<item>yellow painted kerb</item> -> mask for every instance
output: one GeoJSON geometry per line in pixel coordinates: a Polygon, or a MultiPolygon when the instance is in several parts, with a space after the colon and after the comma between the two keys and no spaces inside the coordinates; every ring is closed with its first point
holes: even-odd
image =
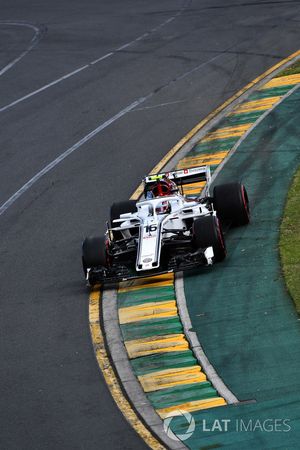
{"type": "Polygon", "coordinates": [[[198,411],[202,409],[207,409],[222,406],[226,406],[226,403],[224,399],[219,397],[215,397],[215,398],[208,399],[189,402],[182,404],[176,405],[168,408],[158,409],[157,412],[161,417],[163,419],[169,414],[178,410],[191,412],[196,411],[198,411]]]}

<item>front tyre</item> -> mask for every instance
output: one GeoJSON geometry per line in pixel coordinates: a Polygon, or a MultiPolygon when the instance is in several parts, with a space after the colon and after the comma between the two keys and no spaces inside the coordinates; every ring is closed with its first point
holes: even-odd
{"type": "MultiPolygon", "coordinates": [[[[137,212],[136,204],[136,200],[126,200],[128,201],[117,202],[113,203],[110,210],[110,219],[111,227],[112,227],[120,226],[120,222],[119,224],[113,224],[113,220],[118,219],[119,219],[121,214],[129,213],[133,213],[137,212]]],[[[114,231],[113,234],[115,240],[118,240],[123,238],[122,233],[119,231],[114,231]]]]}
{"type": "Polygon", "coordinates": [[[83,269],[86,276],[87,272],[88,267],[89,268],[102,266],[103,267],[108,267],[108,261],[106,245],[106,239],[104,235],[99,237],[88,237],[84,239],[82,246],[82,259],[83,269]]]}
{"type": "Polygon", "coordinates": [[[204,249],[211,246],[213,247],[214,257],[214,261],[217,262],[222,261],[226,256],[226,248],[224,239],[220,223],[216,216],[207,216],[196,219],[193,223],[193,242],[195,247],[204,249]]]}
{"type": "Polygon", "coordinates": [[[229,221],[235,226],[248,224],[250,220],[250,216],[249,203],[247,192],[245,187],[242,183],[234,182],[236,183],[231,183],[220,185],[215,186],[213,192],[213,204],[217,214],[218,218],[223,221],[229,221]]]}
{"type": "Polygon", "coordinates": [[[119,219],[121,214],[138,212],[137,211],[136,204],[136,200],[126,200],[128,201],[117,202],[113,203],[111,207],[110,214],[110,218],[111,222],[115,219],[119,219]]]}

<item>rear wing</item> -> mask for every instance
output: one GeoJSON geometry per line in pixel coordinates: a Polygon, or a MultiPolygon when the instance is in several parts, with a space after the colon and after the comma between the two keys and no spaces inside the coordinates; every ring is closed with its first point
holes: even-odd
{"type": "Polygon", "coordinates": [[[196,183],[203,181],[208,185],[211,180],[211,174],[209,166],[198,166],[200,167],[195,167],[178,170],[166,172],[163,172],[158,174],[150,175],[144,178],[145,185],[150,186],[157,181],[166,177],[175,182],[179,186],[187,184],[196,183]]]}

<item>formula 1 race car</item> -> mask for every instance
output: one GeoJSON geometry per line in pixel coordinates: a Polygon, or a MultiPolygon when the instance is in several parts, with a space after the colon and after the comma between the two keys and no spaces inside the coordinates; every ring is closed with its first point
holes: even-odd
{"type": "Polygon", "coordinates": [[[250,218],[248,197],[245,187],[238,182],[214,186],[212,197],[209,192],[211,177],[209,165],[151,175],[144,178],[144,198],[138,201],[132,200],[114,203],[111,208],[110,220],[107,224],[107,230],[104,236],[85,238],[82,247],[82,262],[86,279],[91,286],[97,283],[124,281],[133,278],[142,277],[175,271],[180,271],[221,261],[226,257],[226,250],[222,226],[235,226],[248,224],[250,218]],[[192,198],[183,194],[184,186],[193,186],[194,182],[204,186],[200,196],[192,198]]]}

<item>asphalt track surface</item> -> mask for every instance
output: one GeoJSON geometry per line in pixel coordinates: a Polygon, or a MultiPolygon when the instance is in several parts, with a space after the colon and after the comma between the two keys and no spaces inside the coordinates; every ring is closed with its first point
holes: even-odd
{"type": "Polygon", "coordinates": [[[0,417],[1,424],[0,449],[142,449],[146,446],[129,426],[113,402],[95,361],[88,328],[87,293],[83,283],[80,262],[80,244],[84,235],[103,231],[110,203],[128,198],[140,180],[176,142],[202,118],[252,79],[299,47],[300,1],[199,1],[170,0],[150,2],[140,1],[53,1],[49,3],[1,0],[0,41],[0,181],[0,205],[5,202],[41,169],[102,124],[107,125],[38,181],[4,211],[0,218],[1,247],[0,252],[1,281],[0,328],[1,332],[0,417]],[[101,61],[89,65],[75,74],[24,100],[19,99],[110,53],[101,61]],[[126,108],[138,100],[140,104],[125,114],[126,108]],[[115,50],[133,41],[130,46],[115,50]]]}

